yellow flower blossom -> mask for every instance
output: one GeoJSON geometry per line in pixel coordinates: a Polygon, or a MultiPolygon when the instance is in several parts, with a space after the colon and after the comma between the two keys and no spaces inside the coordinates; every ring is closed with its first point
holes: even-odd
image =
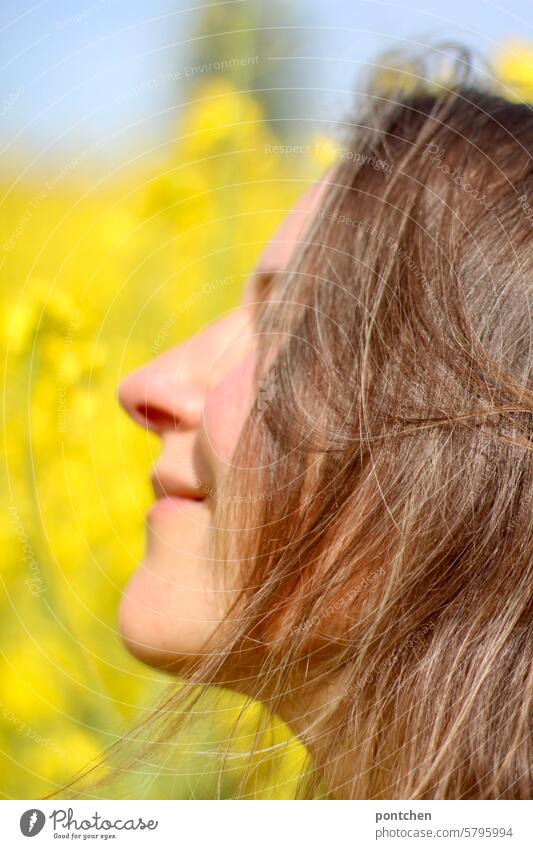
{"type": "Polygon", "coordinates": [[[510,99],[529,102],[533,101],[533,43],[516,39],[511,39],[498,50],[493,64],[495,69],[497,78],[501,81],[502,94],[510,99]]]}

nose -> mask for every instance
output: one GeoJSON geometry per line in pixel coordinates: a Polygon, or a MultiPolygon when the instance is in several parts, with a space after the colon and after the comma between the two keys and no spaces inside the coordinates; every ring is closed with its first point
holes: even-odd
{"type": "Polygon", "coordinates": [[[166,431],[177,429],[194,429],[200,424],[203,406],[203,389],[198,380],[181,368],[179,350],[174,349],[153,360],[145,366],[130,374],[121,382],[118,393],[119,401],[131,418],[145,428],[161,435],[166,431]]]}

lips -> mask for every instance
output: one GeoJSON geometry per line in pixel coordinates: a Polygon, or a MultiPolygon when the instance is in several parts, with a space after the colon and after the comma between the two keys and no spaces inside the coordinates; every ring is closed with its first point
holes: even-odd
{"type": "Polygon", "coordinates": [[[206,499],[206,488],[199,481],[192,484],[183,480],[178,479],[164,470],[156,467],[151,474],[151,482],[154,493],[157,500],[181,500],[202,501],[206,499]]]}
{"type": "Polygon", "coordinates": [[[151,481],[156,500],[148,512],[147,517],[149,525],[159,519],[165,519],[172,522],[180,516],[200,507],[205,509],[206,491],[201,489],[201,485],[195,486],[178,479],[174,476],[164,472],[164,470],[155,468],[151,476],[151,481]]]}

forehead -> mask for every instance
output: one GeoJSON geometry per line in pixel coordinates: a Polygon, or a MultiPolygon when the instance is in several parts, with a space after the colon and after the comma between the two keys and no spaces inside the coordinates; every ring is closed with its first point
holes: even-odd
{"type": "Polygon", "coordinates": [[[256,271],[261,272],[278,270],[286,267],[299,240],[317,213],[328,185],[329,184],[326,177],[311,186],[299,200],[293,208],[287,215],[270,241],[265,248],[256,266],[256,271]]]}

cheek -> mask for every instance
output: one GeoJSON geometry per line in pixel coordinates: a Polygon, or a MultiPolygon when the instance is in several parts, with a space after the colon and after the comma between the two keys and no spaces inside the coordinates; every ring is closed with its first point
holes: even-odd
{"type": "Polygon", "coordinates": [[[255,399],[256,393],[254,372],[256,361],[255,355],[250,354],[228,372],[224,377],[209,393],[205,401],[204,412],[203,432],[202,436],[216,471],[220,473],[229,465],[238,441],[239,434],[255,399]]]}

